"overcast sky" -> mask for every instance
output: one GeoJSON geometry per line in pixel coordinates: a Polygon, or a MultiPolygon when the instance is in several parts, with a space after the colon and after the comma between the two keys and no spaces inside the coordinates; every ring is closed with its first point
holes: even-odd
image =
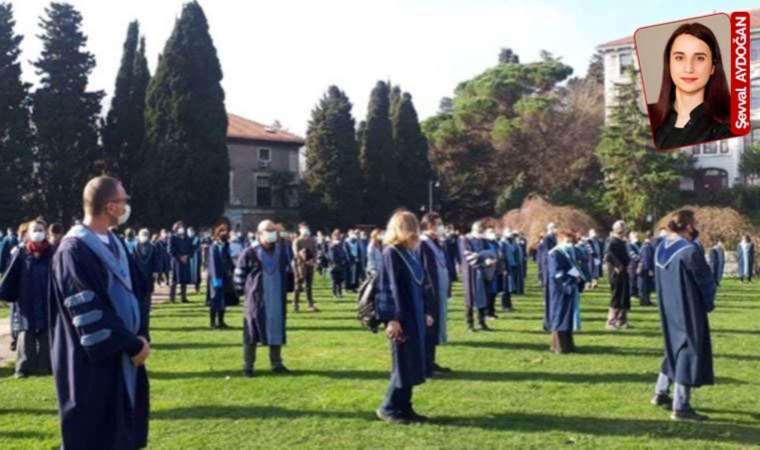
{"type": "MultiPolygon", "coordinates": [[[[227,111],[267,124],[276,119],[293,132],[304,135],[312,108],[331,83],[345,90],[352,101],[357,122],[364,117],[370,90],[378,79],[389,80],[411,93],[421,118],[435,114],[441,96],[451,96],[456,85],[495,64],[500,47],[512,47],[524,62],[536,60],[541,49],[551,51],[573,67],[577,75],[583,75],[596,44],[633,34],[637,27],[727,9],[737,10],[760,7],[760,1],[683,1],[675,5],[660,0],[619,2],[600,1],[392,0],[375,1],[291,0],[201,0],[223,69],[227,111]]],[[[91,89],[103,89],[109,96],[104,103],[104,115],[113,87],[128,23],[136,18],[146,39],[150,69],[154,72],[157,60],[185,0],[75,0],[70,2],[82,13],[89,51],[95,54],[97,65],[90,79],[91,89]]],[[[38,59],[40,48],[38,20],[48,2],[39,0],[12,0],[17,23],[16,32],[25,36],[23,44],[24,77],[34,84],[38,80],[27,61],[38,59]]]]}

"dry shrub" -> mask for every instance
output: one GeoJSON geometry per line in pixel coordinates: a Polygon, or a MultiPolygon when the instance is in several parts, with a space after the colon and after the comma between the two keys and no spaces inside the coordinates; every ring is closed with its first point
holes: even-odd
{"type": "MultiPolygon", "coordinates": [[[[722,240],[727,249],[731,249],[736,246],[743,234],[753,234],[753,227],[747,218],[731,208],[689,206],[685,206],[678,209],[690,209],[694,211],[698,224],[697,228],[700,230],[700,239],[706,248],[712,246],[718,239],[722,240]]],[[[671,211],[658,221],[657,225],[657,229],[662,227],[667,228],[667,224],[670,216],[675,211],[671,211]]]]}
{"type": "Polygon", "coordinates": [[[537,195],[529,195],[524,201],[520,208],[508,211],[502,218],[502,225],[522,232],[526,235],[529,247],[534,248],[537,244],[541,234],[546,230],[546,225],[552,222],[560,229],[566,229],[577,233],[586,234],[591,227],[600,231],[597,223],[587,214],[581,210],[567,206],[559,206],[553,205],[537,195]]]}

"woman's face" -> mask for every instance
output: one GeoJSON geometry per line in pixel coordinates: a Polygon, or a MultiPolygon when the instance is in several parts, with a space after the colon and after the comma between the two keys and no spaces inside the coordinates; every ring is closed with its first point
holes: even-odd
{"type": "Polygon", "coordinates": [[[694,93],[704,89],[715,69],[712,52],[705,42],[689,34],[681,34],[674,41],[670,53],[670,76],[679,91],[687,93],[694,93]]]}

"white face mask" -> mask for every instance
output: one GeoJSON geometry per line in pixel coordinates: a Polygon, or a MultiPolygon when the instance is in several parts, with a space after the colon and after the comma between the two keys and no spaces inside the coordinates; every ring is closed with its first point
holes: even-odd
{"type": "Polygon", "coordinates": [[[496,237],[494,232],[492,231],[487,231],[485,234],[485,238],[489,240],[494,240],[495,238],[496,237]]]}
{"type": "Polygon", "coordinates": [[[300,230],[300,234],[305,237],[311,236],[310,235],[310,230],[307,228],[303,228],[301,229],[300,230]]]}
{"type": "Polygon", "coordinates": [[[191,237],[191,238],[195,236],[195,232],[192,230],[188,230],[188,232],[187,232],[189,237],[191,237]]]}
{"type": "Polygon", "coordinates": [[[278,237],[278,233],[275,231],[264,231],[263,233],[263,237],[265,242],[270,244],[276,242],[278,237]]]}
{"type": "Polygon", "coordinates": [[[436,228],[436,234],[441,237],[445,236],[446,232],[445,227],[442,225],[438,225],[436,228]]]}
{"type": "Polygon", "coordinates": [[[185,230],[184,228],[180,228],[177,230],[177,234],[179,235],[183,235],[185,234],[185,230]]]}
{"type": "Polygon", "coordinates": [[[46,235],[44,231],[33,231],[29,233],[29,239],[33,242],[37,243],[41,242],[45,239],[46,235]]]}
{"type": "Polygon", "coordinates": [[[138,241],[143,244],[147,243],[149,239],[149,236],[147,235],[139,235],[138,237],[138,241]]]}
{"type": "Polygon", "coordinates": [[[118,219],[118,224],[119,226],[123,225],[129,220],[131,213],[131,207],[129,204],[125,204],[124,208],[124,212],[118,219]]]}

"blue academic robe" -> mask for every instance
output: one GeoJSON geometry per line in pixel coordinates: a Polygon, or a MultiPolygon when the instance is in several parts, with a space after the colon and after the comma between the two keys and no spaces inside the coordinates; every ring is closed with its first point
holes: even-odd
{"type": "Polygon", "coordinates": [[[424,383],[427,372],[425,339],[426,333],[425,315],[432,312],[432,296],[425,286],[429,282],[422,266],[414,252],[394,246],[386,246],[383,251],[384,267],[379,279],[380,290],[385,294],[377,297],[379,317],[385,322],[393,320],[399,321],[406,341],[399,343],[391,341],[390,346],[392,359],[391,382],[397,388],[408,387],[424,383]]]}
{"type": "Polygon", "coordinates": [[[168,247],[168,251],[171,256],[171,260],[172,282],[178,284],[195,284],[192,274],[190,259],[197,250],[191,238],[178,235],[172,235],[169,240],[168,247]],[[182,262],[179,258],[186,257],[188,261],[182,262]]]}
{"type": "Polygon", "coordinates": [[[459,252],[458,241],[456,236],[448,236],[445,241],[445,247],[446,251],[449,275],[452,282],[457,281],[457,267],[461,262],[459,252]]]}
{"type": "Polygon", "coordinates": [[[171,257],[168,250],[168,244],[167,240],[163,239],[158,239],[154,244],[159,252],[159,273],[168,273],[171,269],[171,257]]]}
{"type": "Polygon", "coordinates": [[[709,262],[711,269],[716,285],[720,285],[723,276],[725,264],[725,252],[723,248],[716,245],[711,248],[709,254],[709,262]]]}
{"type": "Polygon", "coordinates": [[[189,238],[191,242],[193,249],[194,250],[190,259],[191,284],[199,284],[202,276],[202,244],[201,240],[198,236],[194,236],[189,238]]]}
{"type": "Polygon", "coordinates": [[[161,256],[157,247],[149,241],[143,244],[138,243],[132,248],[128,248],[137,268],[137,274],[140,278],[142,283],[146,286],[146,295],[152,294],[154,289],[154,274],[159,273],[161,266],[161,256]]]}
{"type": "Polygon", "coordinates": [[[481,239],[473,238],[464,235],[460,239],[459,252],[462,259],[461,268],[461,272],[464,295],[465,307],[484,308],[487,306],[486,290],[486,284],[483,266],[483,257],[480,255],[484,249],[483,242],[481,239]],[[468,252],[479,254],[478,258],[471,262],[467,260],[466,256],[468,252]]]}
{"type": "MultiPolygon", "coordinates": [[[[553,234],[548,234],[543,238],[538,247],[536,256],[539,269],[539,275],[542,286],[542,290],[544,303],[544,310],[549,312],[549,302],[550,298],[549,285],[550,277],[548,267],[549,252],[557,245],[556,236],[553,234]]],[[[545,314],[544,328],[548,330],[549,324],[545,314]]]]}
{"type": "Polygon", "coordinates": [[[243,251],[236,263],[235,272],[236,288],[245,295],[244,318],[244,340],[247,344],[282,345],[286,344],[286,275],[289,263],[286,252],[287,245],[278,241],[272,248],[267,249],[260,245],[250,247],[243,251]],[[274,292],[268,292],[267,287],[271,286],[266,279],[267,275],[279,276],[279,288],[274,292]]]}
{"type": "Polygon", "coordinates": [[[639,275],[638,271],[640,258],[640,250],[638,242],[628,242],[626,245],[626,250],[629,256],[629,262],[627,268],[630,282],[629,285],[630,293],[631,297],[639,297],[639,275]]]}
{"type": "Polygon", "coordinates": [[[14,304],[14,331],[18,332],[30,330],[46,330],[48,326],[49,297],[48,286],[50,274],[50,267],[53,254],[52,246],[38,258],[27,251],[25,247],[20,247],[18,251],[13,257],[4,276],[0,277],[0,299],[14,304]]]}
{"type": "Polygon", "coordinates": [[[737,270],[738,276],[744,278],[748,277],[752,275],[754,271],[754,262],[755,258],[754,249],[754,244],[751,242],[746,250],[746,255],[742,248],[741,244],[737,245],[737,270]]]}
{"type": "Polygon", "coordinates": [[[524,294],[525,288],[525,280],[527,279],[528,261],[528,256],[527,241],[521,238],[517,241],[519,252],[519,259],[521,268],[521,272],[518,277],[517,294],[524,294]]]}
{"type": "Polygon", "coordinates": [[[13,234],[5,236],[3,239],[0,239],[0,274],[4,274],[6,271],[11,259],[11,250],[18,245],[18,239],[13,234]]]}
{"type": "Polygon", "coordinates": [[[654,256],[655,252],[655,247],[651,242],[645,241],[640,248],[640,259],[639,266],[640,270],[638,276],[638,288],[642,298],[644,298],[654,290],[654,276],[649,274],[654,272],[655,266],[654,256]]]}
{"type": "MultiPolygon", "coordinates": [[[[237,271],[231,257],[228,243],[220,241],[214,241],[208,249],[209,254],[207,260],[207,280],[206,303],[214,311],[224,311],[228,302],[226,295],[227,292],[234,292],[235,288],[234,282],[239,272],[241,287],[244,283],[244,273],[237,271]],[[233,271],[236,271],[233,278],[233,271]]],[[[236,303],[233,298],[233,303],[236,303]]]]}
{"type": "Polygon", "coordinates": [[[574,309],[579,287],[579,283],[576,278],[569,273],[573,269],[578,270],[572,256],[573,248],[569,246],[567,249],[556,247],[548,253],[547,264],[547,275],[548,299],[545,310],[545,321],[547,330],[555,332],[567,332],[573,330],[574,309]]]}
{"type": "MultiPolygon", "coordinates": [[[[131,332],[118,315],[109,297],[109,274],[96,254],[79,239],[68,237],[63,239],[52,260],[51,305],[50,316],[51,332],[51,358],[58,399],[63,449],[133,449],[147,446],[149,397],[147,373],[144,366],[138,368],[133,405],[127,393],[127,383],[122,366],[124,355],[135,356],[143,346],[137,335],[147,336],[146,321],[142,316],[141,327],[137,334],[131,332]]],[[[145,286],[141,285],[133,260],[129,259],[129,274],[134,295],[138,300],[144,297],[145,286]]],[[[116,253],[119,240],[111,233],[109,248],[116,253]]],[[[140,314],[146,310],[140,307],[140,314]]]]}
{"type": "Polygon", "coordinates": [[[331,268],[331,273],[334,279],[339,282],[343,282],[346,278],[346,276],[350,263],[349,257],[346,251],[345,246],[341,243],[331,243],[328,250],[327,255],[331,268]]]}
{"type": "Polygon", "coordinates": [[[703,254],[695,244],[682,238],[671,240],[666,239],[656,250],[655,259],[656,264],[655,280],[665,347],[665,354],[661,370],[670,380],[683,385],[696,387],[714,383],[712,353],[708,315],[714,308],[716,287],[712,274],[703,254]]]}
{"type": "MultiPolygon", "coordinates": [[[[491,295],[497,295],[498,293],[503,291],[505,283],[504,275],[501,268],[503,268],[503,264],[500,262],[496,264],[496,269],[491,280],[486,282],[488,291],[491,295]]],[[[484,250],[490,251],[499,260],[500,246],[497,241],[488,239],[483,239],[484,245],[484,250]]]]}
{"type": "Polygon", "coordinates": [[[446,265],[445,249],[434,239],[426,238],[418,246],[416,254],[428,280],[428,284],[431,290],[431,315],[434,319],[433,327],[427,327],[428,340],[426,345],[435,346],[446,342],[447,303],[451,290],[451,283],[446,265]],[[441,280],[445,281],[445,286],[442,285],[441,280]]]}

